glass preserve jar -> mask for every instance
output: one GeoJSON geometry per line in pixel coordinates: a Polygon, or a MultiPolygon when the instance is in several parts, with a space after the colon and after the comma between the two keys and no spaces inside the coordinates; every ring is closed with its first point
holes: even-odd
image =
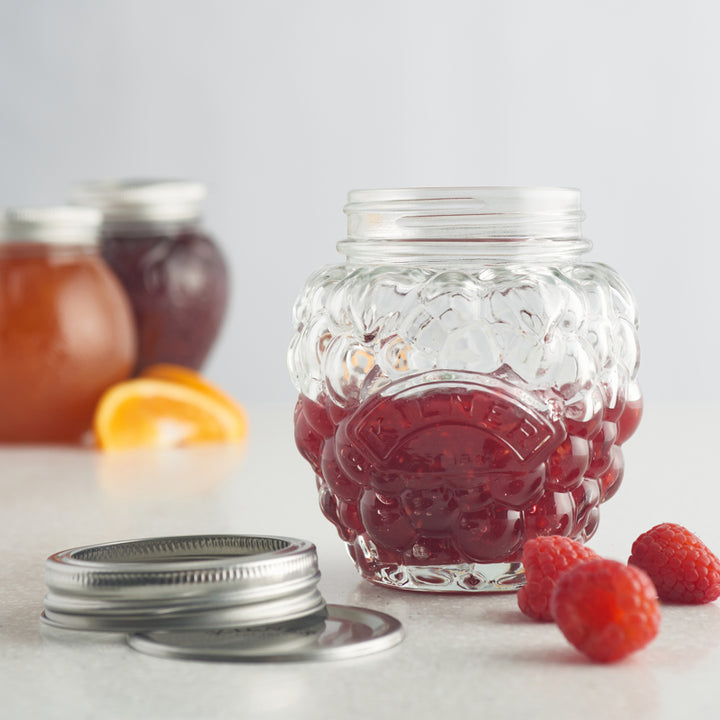
{"type": "Polygon", "coordinates": [[[120,279],[130,298],[136,322],[139,345],[136,372],[153,363],[174,363],[198,370],[202,367],[219,333],[228,302],[229,278],[225,260],[218,246],[202,227],[202,207],[207,191],[199,182],[176,180],[122,180],[91,182],[77,188],[71,196],[75,204],[98,208],[103,212],[102,255],[120,279]]]}
{"type": "Polygon", "coordinates": [[[525,579],[520,561],[525,540],[554,533],[585,542],[598,528],[599,505],[616,493],[623,476],[622,446],[638,425],[643,404],[637,378],[639,357],[636,310],[632,295],[615,271],[583,257],[591,245],[581,234],[582,208],[577,189],[491,187],[351,191],[347,203],[348,237],[337,245],[347,262],[322,268],[309,278],[294,307],[295,334],[288,356],[291,375],[300,395],[295,412],[295,443],[316,474],[322,512],[336,527],[361,575],[376,583],[411,590],[452,591],[514,590],[525,579]]]}
{"type": "Polygon", "coordinates": [[[66,207],[7,209],[0,216],[0,442],[78,442],[90,428],[97,400],[109,386],[128,377],[135,363],[136,337],[129,302],[118,280],[100,257],[98,243],[101,215],[92,209],[66,207]]]}

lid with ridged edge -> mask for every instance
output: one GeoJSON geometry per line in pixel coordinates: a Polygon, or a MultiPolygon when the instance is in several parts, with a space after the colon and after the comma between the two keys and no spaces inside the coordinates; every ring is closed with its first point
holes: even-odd
{"type": "Polygon", "coordinates": [[[320,576],[315,546],[308,541],[274,536],[199,535],[143,539],[74,548],[50,555],[46,563],[45,580],[48,590],[44,603],[43,619],[46,624],[65,629],[125,632],[168,629],[251,627],[325,614],[325,602],[317,587],[320,576]]]}

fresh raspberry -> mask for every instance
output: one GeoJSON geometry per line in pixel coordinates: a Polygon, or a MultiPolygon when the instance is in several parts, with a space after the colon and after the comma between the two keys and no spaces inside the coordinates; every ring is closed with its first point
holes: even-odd
{"type": "Polygon", "coordinates": [[[599,557],[594,551],[571,539],[563,536],[540,536],[526,542],[523,549],[522,561],[525,571],[526,583],[518,592],[517,599],[520,610],[526,615],[536,620],[549,621],[553,620],[550,610],[550,598],[558,580],[562,574],[578,564],[599,557]]]}
{"type": "Polygon", "coordinates": [[[698,604],[712,602],[720,596],[720,561],[697,537],[684,527],[673,523],[665,523],[656,526],[639,537],[633,544],[629,563],[644,570],[650,577],[655,585],[660,599],[665,601],[681,603],[698,604]]]}
{"type": "Polygon", "coordinates": [[[640,569],[613,560],[597,559],[578,565],[561,576],[551,598],[551,611],[558,626],[570,643],[593,660],[604,662],[616,661],[643,647],[658,634],[660,622],[660,610],[655,588],[646,573],[640,569]]]}

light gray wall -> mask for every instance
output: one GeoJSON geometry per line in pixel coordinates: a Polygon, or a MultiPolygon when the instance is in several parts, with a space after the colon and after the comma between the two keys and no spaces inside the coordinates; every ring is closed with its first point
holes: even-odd
{"type": "Polygon", "coordinates": [[[305,278],[317,266],[340,259],[333,247],[344,231],[343,201],[348,188],[368,186],[530,184],[577,186],[583,190],[594,257],[615,266],[635,290],[641,310],[642,378],[648,403],[720,402],[717,368],[718,253],[717,228],[720,103],[718,99],[718,6],[709,2],[508,0],[381,1],[299,0],[2,0],[0,7],[0,205],[55,203],[80,179],[124,176],[187,176],[207,181],[211,191],[207,217],[231,261],[235,287],[230,315],[206,372],[244,402],[285,401],[294,395],[285,367],[292,301],[305,278]]]}

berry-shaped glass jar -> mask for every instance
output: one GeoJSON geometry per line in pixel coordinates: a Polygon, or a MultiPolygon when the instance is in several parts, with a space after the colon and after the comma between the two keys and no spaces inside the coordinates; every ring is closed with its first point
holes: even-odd
{"type": "Polygon", "coordinates": [[[491,187],[352,191],[347,201],[348,237],[337,245],[347,262],[321,269],[309,278],[294,307],[295,335],[289,351],[290,374],[300,394],[295,413],[295,443],[316,473],[322,511],[337,528],[362,576],[377,583],[412,590],[459,591],[510,590],[523,583],[521,556],[526,539],[555,533],[585,542],[597,530],[600,504],[616,493],[623,476],[622,446],[640,422],[642,403],[637,377],[639,357],[635,303],[626,285],[611,268],[584,258],[591,245],[581,234],[582,211],[579,192],[574,189],[491,187]]]}
{"type": "Polygon", "coordinates": [[[92,182],[77,188],[72,195],[73,203],[100,209],[103,213],[102,254],[125,287],[133,308],[139,343],[136,372],[153,363],[173,363],[196,369],[201,368],[218,336],[228,303],[229,275],[225,260],[215,241],[202,227],[202,208],[206,193],[205,187],[198,182],[175,180],[129,180],[125,181],[92,182]]]}
{"type": "Polygon", "coordinates": [[[130,305],[122,286],[100,256],[98,245],[101,215],[95,210],[69,207],[10,209],[0,214],[0,442],[68,443],[81,441],[91,426],[97,401],[108,386],[128,378],[136,360],[136,339],[130,305]]]}

